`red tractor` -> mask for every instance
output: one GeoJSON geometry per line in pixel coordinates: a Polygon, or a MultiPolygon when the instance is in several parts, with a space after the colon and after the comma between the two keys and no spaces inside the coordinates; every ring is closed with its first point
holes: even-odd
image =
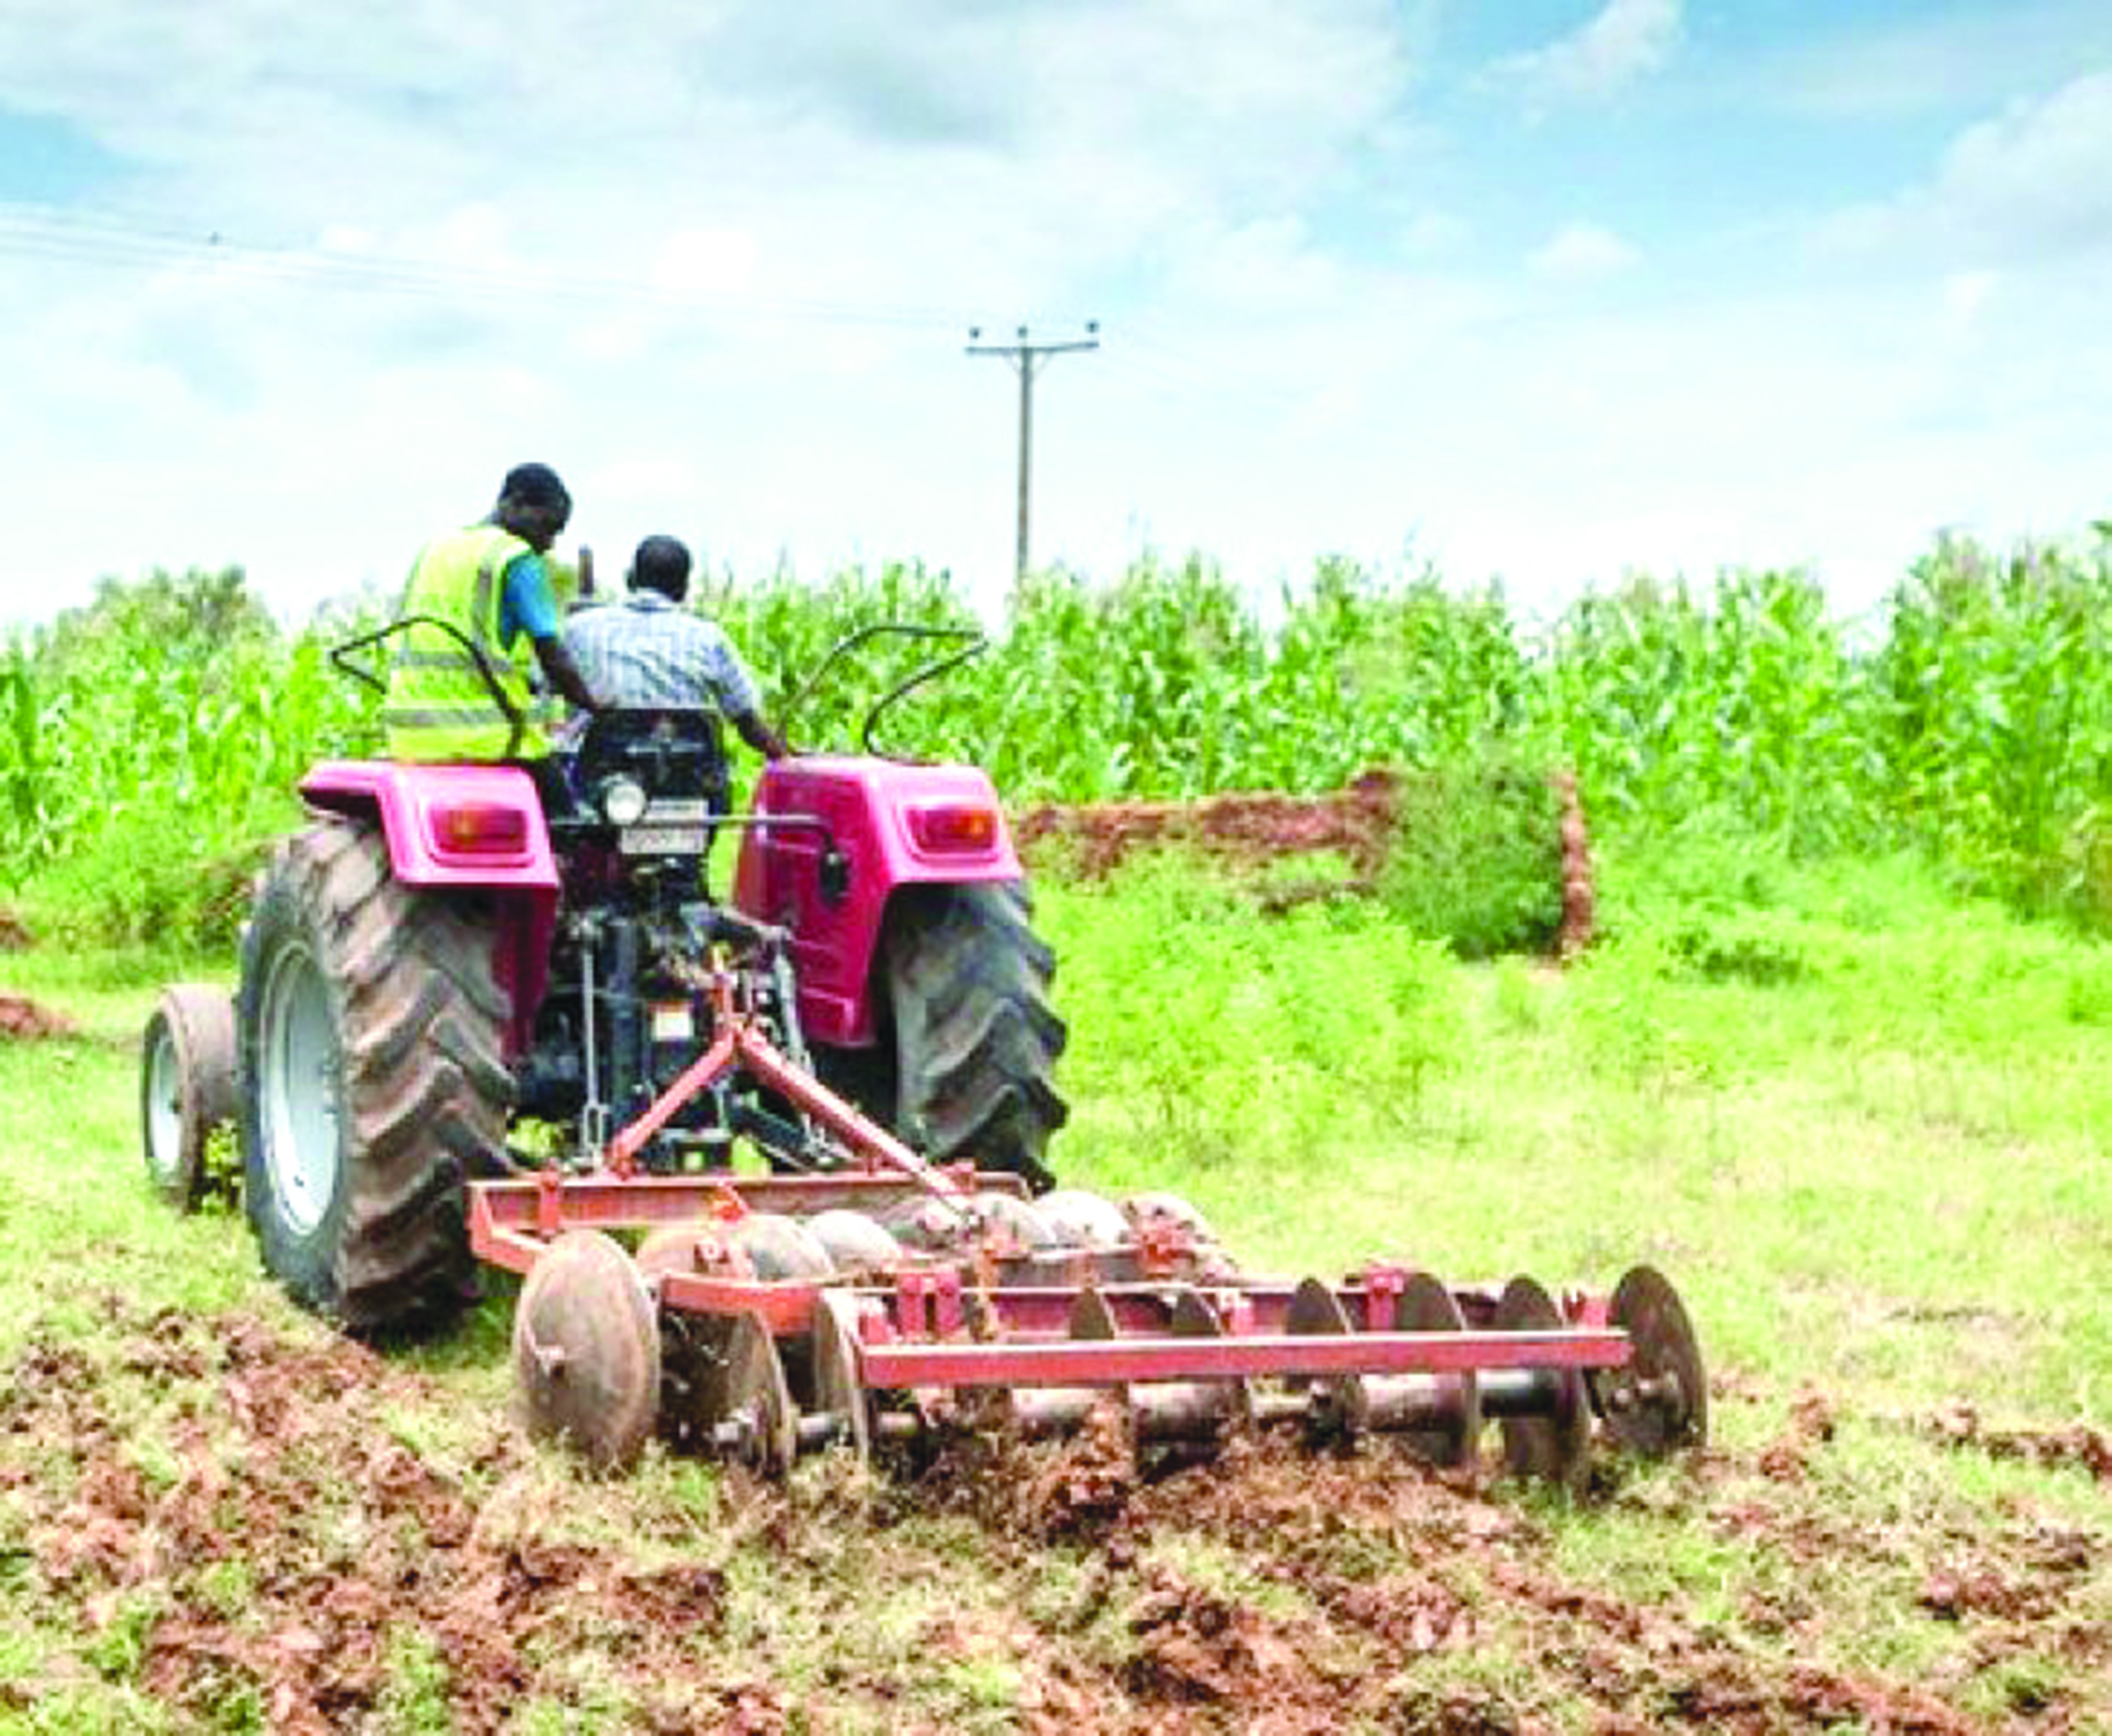
{"type": "Polygon", "coordinates": [[[1046,1433],[1116,1404],[1140,1451],[1211,1442],[1236,1427],[1292,1424],[1318,1438],[1386,1433],[1445,1465],[1477,1465],[1484,1419],[1500,1422],[1509,1468],[1574,1485],[1583,1475],[1594,1427],[1646,1453],[1697,1443],[1705,1435],[1706,1389],[1697,1345],[1677,1293],[1650,1267],[1633,1268],[1609,1294],[1550,1293],[1529,1278],[1452,1289],[1407,1264],[1376,1262],[1338,1282],[1245,1274],[1191,1206],[1168,1194],[1117,1201],[1048,1187],[1047,1144],[1067,1113],[1051,1074],[1066,1039],[1004,812],[981,771],[884,758],[863,756],[803,755],[765,768],[747,815],[732,815],[717,719],[701,712],[635,711],[599,717],[564,761],[566,796],[546,813],[527,772],[502,766],[328,763],[302,782],[312,822],[277,848],[244,938],[239,997],[191,986],[167,990],[148,1027],[142,1087],[145,1157],[156,1187],[181,1205],[198,1197],[216,1123],[239,1119],[243,1192],[266,1267],[300,1302],[366,1333],[446,1315],[473,1294],[476,1261],[521,1274],[513,1358],[530,1426],[615,1465],[656,1433],[781,1472],[805,1451],[922,1439],[963,1420],[1046,1433]],[[713,896],[704,870],[715,836],[740,835],[730,897],[713,896]]]}
{"type": "MultiPolygon", "coordinates": [[[[509,766],[329,762],[301,782],[312,822],[276,847],[244,936],[232,1053],[202,1057],[212,1103],[238,1098],[244,1196],[266,1267],[299,1301],[364,1331],[452,1310],[471,1292],[465,1184],[515,1172],[530,1161],[508,1138],[524,1123],[546,1155],[593,1157],[678,1076],[712,1021],[703,968],[713,952],[741,955],[744,997],[765,1013],[777,1044],[834,1090],[935,1161],[1010,1173],[1045,1189],[1047,1142],[1067,1114],[1051,1076],[1067,1035],[1048,998],[1054,956],[1030,928],[1027,887],[994,789],[981,771],[879,757],[802,756],[764,767],[746,818],[728,813],[729,772],[715,714],[662,709],[604,714],[563,757],[570,809],[545,815],[529,775],[509,766]],[[740,835],[731,899],[713,898],[703,868],[721,831],[740,835]]],[[[824,1128],[749,1075],[731,1075],[682,1106],[637,1154],[648,1173],[723,1169],[744,1136],[783,1170],[829,1170],[847,1156],[824,1128]]],[[[171,1196],[190,1198],[202,1184],[203,1142],[174,1097],[185,1059],[225,1044],[228,1021],[198,989],[175,991],[149,1029],[146,1128],[149,1169],[171,1196]]]]}

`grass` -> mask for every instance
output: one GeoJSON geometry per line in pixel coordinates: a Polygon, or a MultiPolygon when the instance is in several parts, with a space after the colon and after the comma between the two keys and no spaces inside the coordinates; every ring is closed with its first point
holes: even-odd
{"type": "MultiPolygon", "coordinates": [[[[1058,1147],[1067,1182],[1112,1192],[1171,1186],[1194,1200],[1252,1268],[1331,1273],[1384,1255],[1463,1283],[1530,1271],[1550,1285],[1609,1283],[1636,1260],[1659,1264],[1682,1288],[1718,1383],[1709,1460],[1618,1474],[1583,1506],[1500,1491],[1503,1561],[1664,1621],[1679,1643],[1776,1682],[1808,1665],[1920,1688],[1991,1725],[2051,1706],[2078,1728],[2112,1719],[2103,1670],[2060,1634],[2112,1622],[2112,1489],[2073,1468],[2026,1464],[1935,1439],[1928,1419],[1962,1404],[1993,1428],[2043,1431],[2112,1422],[2112,1244],[2104,1130],[2112,1127],[2112,960],[2106,950],[1969,902],[1900,861],[1814,870],[1759,863],[1733,898],[1721,873],[1649,876],[1609,863],[1606,943],[1566,973],[1514,959],[1463,965],[1371,909],[1336,904],[1272,918],[1191,868],[1145,863],[1106,887],[1042,886],[1037,919],[1059,952],[1073,1122],[1058,1147]],[[1945,1579],[2059,1592],[2053,1616],[1940,1610],[1945,1579]],[[2073,1537],[2083,1565],[2032,1567],[2073,1537]]],[[[863,1488],[826,1463],[802,1469],[789,1506],[657,1450],[630,1481],[600,1483],[512,1438],[503,1296],[448,1338],[399,1355],[330,1417],[461,1493],[480,1547],[590,1556],[552,1596],[550,1638],[522,1649],[513,1729],[639,1729],[669,1716],[721,1723],[744,1693],[798,1727],[1006,1729],[1090,1712],[1144,1727],[1167,1709],[1138,1697],[1136,1610],[1169,1583],[1239,1606],[1273,1633],[1323,1633],[1313,1659],[1383,1685],[1402,1725],[1497,1710],[1555,1730],[1592,1727],[1592,1670],[1664,1670],[1649,1648],[1580,1615],[1531,1608],[1403,1520],[1372,1528],[1346,1517],[1295,1546],[1169,1520],[1126,1556],[1014,1538],[982,1519],[863,1488]],[[1439,1584],[1477,1613],[1472,1645],[1395,1656],[1368,1633],[1324,1626],[1328,1587],[1439,1584]],[[694,1575],[711,1619],[671,1638],[590,1599],[576,1575],[694,1575]]],[[[207,1456],[233,1487],[257,1468],[218,1405],[225,1353],[206,1325],[172,1327],[197,1374],[139,1365],[141,1321],[253,1319],[321,1356],[334,1342],[260,1278],[239,1215],[170,1216],[139,1170],[134,1041],[166,960],[32,953],[0,959],[0,986],[65,1010],[79,1037],[0,1048],[0,1098],[16,1110],[0,1163],[0,1369],[34,1353],[79,1358],[80,1404],[152,1502],[176,1500],[207,1456]]],[[[170,1608],[203,1609],[268,1638],[287,1568],[246,1545],[162,1575],[71,1581],[39,1554],[35,1524],[106,1473],[64,1440],[8,1432],[0,1398],[0,1730],[262,1728],[269,1699],[240,1668],[173,1702],[142,1674],[170,1608]]],[[[385,1729],[458,1726],[471,1684],[444,1633],[405,1606],[378,1649],[368,1707],[385,1729]]],[[[350,1574],[398,1536],[360,1485],[339,1482],[291,1524],[303,1571],[350,1574]]],[[[318,1478],[349,1474],[322,1435],[284,1450],[316,1452],[318,1478]]],[[[1641,1716],[1675,1716],[1677,1682],[1641,1716]]]]}
{"type": "Polygon", "coordinates": [[[1263,919],[1203,882],[1146,870],[1113,894],[1057,889],[1040,905],[1063,963],[1066,1005],[1092,1009],[1118,1042],[1081,1030],[1068,1083],[1080,1109],[1066,1141],[1068,1178],[1112,1191],[1175,1178],[1236,1246],[1278,1269],[1323,1269],[1368,1255],[1405,1258],[1458,1282],[1532,1270],[1545,1282],[1609,1282],[1638,1259],[1676,1274],[1718,1365],[1776,1383],[1843,1382],[1895,1406],[1955,1397],[2043,1417],[2112,1415],[2112,1343],[2101,1301],[2109,1264],[2099,1226],[2112,1216],[2112,1179],[2098,1158],[2112,1103],[2096,990],[2107,950],[2026,927],[1988,909],[1930,906],[1911,895],[1878,927],[1833,914],[1830,887],[1808,888],[1809,909],[1770,914],[1769,945],[1802,961],[1791,981],[1708,972],[1691,962],[1696,933],[1728,950],[1751,924],[1677,909],[1634,921],[1576,970],[1453,966],[1361,911],[1263,919]]]}

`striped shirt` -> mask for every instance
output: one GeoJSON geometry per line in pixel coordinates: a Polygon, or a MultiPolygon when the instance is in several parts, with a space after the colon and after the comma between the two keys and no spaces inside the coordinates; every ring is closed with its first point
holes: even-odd
{"type": "Polygon", "coordinates": [[[756,686],[727,636],[717,626],[648,588],[632,589],[621,603],[594,604],[572,613],[565,622],[563,639],[588,686],[598,699],[618,707],[716,707],[729,718],[759,711],[756,686]]]}

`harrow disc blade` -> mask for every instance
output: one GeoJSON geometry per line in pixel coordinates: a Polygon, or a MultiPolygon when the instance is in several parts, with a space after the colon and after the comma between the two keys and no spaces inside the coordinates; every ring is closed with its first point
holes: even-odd
{"type": "MultiPolygon", "coordinates": [[[[1478,1460],[1482,1419],[1477,1377],[1471,1371],[1434,1377],[1436,1402],[1425,1407],[1428,1426],[1404,1430],[1400,1438],[1414,1456],[1440,1469],[1459,1469],[1472,1467],[1478,1460]]],[[[1410,1272],[1395,1310],[1394,1329],[1413,1332],[1464,1332],[1465,1317],[1450,1291],[1429,1273],[1410,1272]]]]}
{"type": "Polygon", "coordinates": [[[862,1466],[871,1460],[872,1424],[869,1398],[859,1378],[856,1346],[858,1301],[853,1295],[840,1289],[824,1292],[818,1300],[812,1325],[810,1352],[817,1411],[836,1421],[835,1442],[849,1447],[862,1466]]]}
{"type": "MultiPolygon", "coordinates": [[[[1139,1433],[1147,1439],[1186,1442],[1213,1451],[1222,1444],[1227,1430],[1250,1415],[1249,1397],[1245,1382],[1233,1377],[1158,1383],[1131,1388],[1131,1407],[1137,1413],[1139,1433]]],[[[1168,1328],[1173,1338],[1217,1339],[1225,1336],[1223,1324],[1198,1290],[1184,1285],[1176,1292],[1168,1328]]]]}
{"type": "Polygon", "coordinates": [[[513,1362],[529,1430],[538,1438],[567,1441],[598,1470],[611,1470],[630,1464],[652,1432],[659,1406],[662,1374],[659,1335],[654,1301],[637,1268],[619,1245],[599,1230],[573,1230],[558,1237],[530,1272],[517,1305],[512,1338],[513,1362]]]}
{"type": "Polygon", "coordinates": [[[1155,1229],[1177,1229],[1184,1233],[1198,1246],[1216,1246],[1220,1240],[1201,1212],[1185,1198],[1170,1192],[1155,1192],[1131,1196],[1122,1201],[1119,1210],[1139,1233],[1155,1229]]]}
{"type": "Polygon", "coordinates": [[[795,1459],[798,1447],[798,1419],[782,1361],[772,1334],[756,1315],[745,1314],[736,1317],[727,1341],[723,1380],[724,1409],[714,1432],[722,1450],[761,1476],[775,1479],[788,1474],[795,1459]]]}
{"type": "Polygon", "coordinates": [[[1682,1301],[1670,1283],[1652,1267],[1640,1264],[1625,1274],[1615,1288],[1609,1309],[1609,1324],[1628,1333],[1633,1353],[1628,1367],[1595,1372],[1591,1386],[1594,1403],[1609,1432],[1623,1446],[1645,1456],[1657,1457],[1705,1443],[1707,1437],[1707,1383],[1698,1342],[1682,1301]]]}
{"type": "MultiPolygon", "coordinates": [[[[1545,1388],[1545,1401],[1525,1411],[1501,1415],[1506,1469],[1513,1476],[1540,1478],[1573,1491],[1581,1488],[1588,1473],[1591,1416],[1582,1375],[1573,1368],[1537,1372],[1535,1385],[1545,1388]]],[[[1562,1315],[1545,1290],[1530,1276],[1519,1275],[1505,1286],[1491,1323],[1498,1329],[1559,1329],[1565,1324],[1562,1315]]]]}
{"type": "MultiPolygon", "coordinates": [[[[1013,1426],[1029,1439],[1104,1425],[1134,1462],[1140,1443],[1137,1413],[1127,1384],[1115,1383],[1104,1386],[1021,1387],[1007,1393],[1004,1404],[1013,1426]]],[[[1099,1290],[1088,1287],[1077,1292],[1068,1314],[1065,1336],[1073,1342],[1110,1342],[1121,1335],[1113,1310],[1099,1290]]]]}
{"type": "Polygon", "coordinates": [[[739,1219],[732,1228],[732,1239],[750,1262],[756,1277],[767,1281],[825,1279],[833,1275],[834,1266],[827,1251],[798,1219],[782,1214],[753,1212],[739,1219]]]}
{"type": "MultiPolygon", "coordinates": [[[[1352,1438],[1364,1427],[1368,1408],[1364,1380],[1359,1375],[1352,1374],[1287,1383],[1295,1387],[1320,1395],[1320,1402],[1306,1411],[1308,1432],[1317,1438],[1352,1438]]],[[[1345,1336],[1353,1330],[1347,1312],[1331,1287],[1318,1278],[1308,1278],[1300,1282],[1286,1315],[1284,1330],[1290,1335],[1345,1336]]]]}
{"type": "Polygon", "coordinates": [[[1119,1247],[1131,1237],[1130,1223],[1119,1209],[1104,1197],[1081,1190],[1063,1189],[1045,1195],[1036,1202],[1036,1209],[1063,1246],[1102,1251],[1119,1247]]]}
{"type": "Polygon", "coordinates": [[[878,1274],[890,1272],[904,1260],[903,1246],[875,1219],[862,1212],[839,1207],[823,1211],[803,1221],[806,1232],[820,1245],[838,1271],[847,1274],[878,1274]]]}
{"type": "Polygon", "coordinates": [[[1072,1305],[1068,1317],[1067,1336],[1073,1340],[1108,1342],[1118,1336],[1118,1329],[1111,1308],[1100,1291],[1088,1287],[1080,1291],[1072,1305]]]}
{"type": "MultiPolygon", "coordinates": [[[[723,1316],[670,1309],[661,1314],[661,1380],[658,1417],[662,1435],[679,1447],[701,1440],[723,1411],[724,1349],[731,1324],[723,1316]]],[[[664,1225],[651,1232],[640,1245],[634,1264],[649,1286],[668,1273],[717,1272],[751,1275],[747,1261],[730,1242],[731,1227],[722,1220],[709,1218],[664,1225]]]]}

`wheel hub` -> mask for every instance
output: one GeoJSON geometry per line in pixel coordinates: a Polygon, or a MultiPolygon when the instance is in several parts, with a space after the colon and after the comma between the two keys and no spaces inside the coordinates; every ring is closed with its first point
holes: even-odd
{"type": "Polygon", "coordinates": [[[338,1043],[327,985],[312,954],[303,947],[289,947],[274,961],[264,994],[261,1064],[264,1155],[282,1214],[296,1234],[309,1235],[321,1223],[333,1201],[337,1185],[340,1114],[338,1043]]]}

